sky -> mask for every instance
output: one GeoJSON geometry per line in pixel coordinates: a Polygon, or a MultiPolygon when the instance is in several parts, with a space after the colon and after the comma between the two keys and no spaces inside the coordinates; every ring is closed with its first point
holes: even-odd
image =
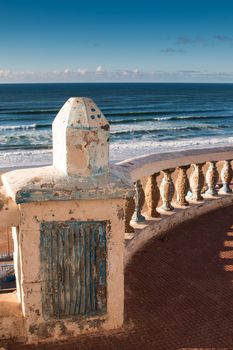
{"type": "Polygon", "coordinates": [[[21,82],[149,82],[233,82],[233,0],[144,0],[138,1],[124,0],[101,0],[97,1],[85,0],[0,0],[0,83],[21,82]]]}

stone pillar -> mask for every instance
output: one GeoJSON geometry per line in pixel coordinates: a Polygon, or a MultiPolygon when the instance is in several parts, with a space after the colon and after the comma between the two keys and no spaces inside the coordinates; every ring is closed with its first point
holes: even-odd
{"type": "Polygon", "coordinates": [[[206,182],[208,186],[208,188],[206,192],[205,193],[206,195],[215,196],[218,194],[216,187],[219,177],[216,165],[217,162],[216,161],[212,161],[210,162],[209,163],[209,167],[206,174],[206,182]]]}
{"type": "Polygon", "coordinates": [[[203,172],[202,168],[204,164],[205,163],[200,163],[198,164],[192,164],[192,173],[190,177],[190,187],[192,192],[192,196],[191,199],[195,201],[199,201],[203,200],[203,198],[201,194],[205,181],[204,173],[203,172]]]}
{"type": "Polygon", "coordinates": [[[140,179],[135,182],[135,198],[134,196],[135,202],[135,210],[132,219],[135,222],[143,222],[145,221],[145,217],[141,214],[142,209],[145,202],[145,196],[140,179]]]}
{"type": "Polygon", "coordinates": [[[160,196],[160,192],[157,183],[157,178],[159,175],[159,173],[156,173],[152,175],[148,177],[148,178],[145,189],[145,194],[146,202],[148,210],[148,216],[153,218],[160,217],[160,214],[156,211],[159,202],[160,196]]]}
{"type": "Polygon", "coordinates": [[[223,186],[220,190],[219,193],[223,194],[227,194],[232,193],[232,189],[230,188],[230,184],[232,180],[233,174],[231,163],[231,160],[225,160],[224,163],[223,167],[221,171],[221,178],[223,186]]]}
{"type": "Polygon", "coordinates": [[[186,196],[188,192],[189,188],[189,181],[187,175],[187,171],[189,168],[189,166],[182,166],[177,168],[178,172],[178,174],[176,182],[176,188],[177,198],[176,203],[180,206],[188,206],[189,204],[186,199],[186,196]]]}
{"type": "Polygon", "coordinates": [[[85,332],[116,328],[122,326],[124,310],[124,266],[125,202],[134,195],[134,190],[130,182],[118,171],[117,173],[108,166],[108,157],[109,125],[103,114],[91,99],[84,98],[73,98],[68,100],[58,114],[53,124],[54,166],[31,169],[17,170],[2,175],[2,179],[8,195],[17,207],[19,217],[14,237],[18,255],[16,266],[18,272],[17,290],[21,306],[27,341],[34,343],[45,340],[65,339],[85,332]]]}
{"type": "Polygon", "coordinates": [[[174,193],[174,186],[173,181],[171,175],[174,170],[175,169],[167,169],[162,171],[163,175],[163,179],[160,186],[160,192],[162,199],[162,206],[160,207],[161,209],[166,211],[170,211],[174,210],[174,208],[171,203],[174,193]]]}
{"type": "Polygon", "coordinates": [[[89,98],[78,97],[76,98],[70,98],[64,105],[58,113],[52,125],[53,131],[53,162],[54,166],[65,174],[87,176],[97,174],[104,172],[108,169],[109,153],[109,123],[97,105],[89,98]]]}

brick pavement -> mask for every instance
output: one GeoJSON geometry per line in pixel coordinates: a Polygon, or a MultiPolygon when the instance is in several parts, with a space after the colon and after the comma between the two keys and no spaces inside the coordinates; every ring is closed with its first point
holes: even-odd
{"type": "Polygon", "coordinates": [[[7,348],[11,350],[72,350],[78,349],[109,350],[114,349],[118,350],[155,349],[161,350],[178,349],[226,350],[233,349],[233,207],[223,208],[184,224],[173,230],[161,240],[153,239],[139,252],[135,256],[127,268],[125,274],[125,327],[119,331],[106,333],[101,335],[82,336],[69,343],[52,345],[28,346],[20,346],[12,345],[7,348]]]}

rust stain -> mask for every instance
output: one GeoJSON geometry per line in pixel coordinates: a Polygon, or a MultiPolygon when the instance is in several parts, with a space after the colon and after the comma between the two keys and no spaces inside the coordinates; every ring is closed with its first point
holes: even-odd
{"type": "Polygon", "coordinates": [[[86,133],[84,133],[83,138],[84,142],[86,143],[85,147],[92,142],[98,142],[99,138],[98,137],[98,131],[94,130],[94,131],[86,133]]]}
{"type": "Polygon", "coordinates": [[[102,129],[106,131],[108,131],[110,127],[108,124],[103,125],[105,126],[101,126],[101,130],[102,129]]]}
{"type": "Polygon", "coordinates": [[[44,188],[54,188],[55,184],[54,180],[53,182],[49,183],[45,183],[41,184],[41,186],[39,187],[44,188]]]}

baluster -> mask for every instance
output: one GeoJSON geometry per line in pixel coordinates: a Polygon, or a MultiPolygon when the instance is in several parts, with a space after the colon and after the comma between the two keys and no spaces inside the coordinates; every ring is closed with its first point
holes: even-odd
{"type": "Polygon", "coordinates": [[[137,180],[134,185],[135,187],[135,191],[136,191],[134,199],[135,199],[135,210],[132,219],[135,222],[141,222],[145,221],[145,217],[141,214],[142,209],[145,202],[145,196],[143,188],[140,180],[137,180]]]}
{"type": "Polygon", "coordinates": [[[215,161],[211,161],[210,160],[209,165],[206,175],[206,182],[208,186],[208,190],[204,193],[211,196],[216,196],[218,193],[216,189],[217,181],[218,183],[219,176],[216,165],[217,162],[215,161]]]}
{"type": "Polygon", "coordinates": [[[145,195],[148,211],[148,216],[155,218],[160,216],[156,209],[157,208],[160,197],[160,192],[157,183],[157,178],[159,175],[159,173],[154,173],[154,174],[148,177],[147,183],[145,189],[145,195]]]}
{"type": "Polygon", "coordinates": [[[130,225],[130,222],[134,213],[135,209],[135,202],[133,197],[131,197],[126,199],[125,208],[125,232],[128,233],[132,233],[134,232],[134,228],[130,225]]]}
{"type": "Polygon", "coordinates": [[[231,163],[231,160],[225,160],[224,163],[223,167],[221,171],[221,181],[222,179],[223,186],[220,190],[219,193],[225,194],[228,193],[232,193],[232,189],[230,188],[230,184],[232,180],[233,174],[231,163]]]}
{"type": "Polygon", "coordinates": [[[192,196],[191,199],[195,201],[199,201],[203,200],[203,198],[201,194],[205,181],[204,173],[203,172],[202,168],[204,164],[205,163],[201,163],[197,164],[192,164],[193,169],[192,173],[190,177],[190,187],[192,192],[192,196]]]}
{"type": "Polygon", "coordinates": [[[189,204],[186,199],[186,196],[189,189],[189,181],[187,175],[187,171],[189,168],[189,166],[182,166],[177,168],[178,170],[178,174],[176,182],[176,186],[177,198],[176,203],[181,206],[188,206],[189,204]]]}
{"type": "Polygon", "coordinates": [[[162,199],[162,205],[160,208],[166,211],[170,211],[174,210],[174,208],[171,204],[172,199],[174,194],[174,186],[173,181],[171,175],[174,170],[175,169],[167,169],[162,171],[163,174],[163,178],[160,187],[160,192],[162,199]]]}

